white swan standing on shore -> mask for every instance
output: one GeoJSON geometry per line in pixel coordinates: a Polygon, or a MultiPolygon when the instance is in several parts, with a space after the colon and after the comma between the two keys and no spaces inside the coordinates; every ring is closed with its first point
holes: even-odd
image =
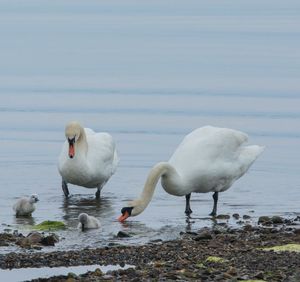
{"type": "Polygon", "coordinates": [[[89,216],[89,215],[85,213],[81,213],[78,218],[79,222],[79,223],[77,228],[82,230],[83,232],[86,229],[95,229],[100,228],[101,225],[98,219],[97,219],[93,216],[89,216]]]}
{"type": "Polygon", "coordinates": [[[18,201],[14,204],[13,208],[14,212],[15,210],[16,216],[31,216],[32,214],[35,210],[35,206],[34,204],[39,201],[38,196],[35,194],[34,194],[30,196],[32,197],[25,197],[18,199],[18,201]]]}
{"type": "Polygon", "coordinates": [[[150,171],[140,198],[128,203],[127,207],[122,208],[121,215],[118,220],[121,222],[125,221],[129,216],[135,216],[143,212],[151,200],[157,183],[160,178],[162,186],[166,192],[172,195],[186,197],[186,206],[185,213],[189,216],[192,212],[190,206],[190,198],[192,192],[201,193],[214,192],[213,196],[214,202],[213,209],[210,215],[215,216],[217,211],[218,194],[230,188],[232,184],[244,174],[265,148],[257,145],[245,146],[244,143],[249,139],[245,133],[231,129],[225,128],[219,128],[210,126],[206,126],[197,129],[187,135],[178,147],[168,162],[162,162],[155,165],[150,171]]]}
{"type": "Polygon", "coordinates": [[[69,183],[87,188],[97,188],[96,198],[100,198],[100,192],[104,185],[115,172],[118,162],[118,158],[115,143],[111,135],[107,133],[96,133],[92,130],[88,128],[84,128],[77,122],[71,122],[67,124],[65,131],[66,140],[63,146],[59,158],[58,169],[62,177],[62,190],[67,198],[69,194],[69,192],[67,184],[69,183]]]}

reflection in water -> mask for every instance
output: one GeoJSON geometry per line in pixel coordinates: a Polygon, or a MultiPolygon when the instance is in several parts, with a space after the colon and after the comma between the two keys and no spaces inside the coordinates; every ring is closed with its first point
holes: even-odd
{"type": "Polygon", "coordinates": [[[81,213],[86,213],[95,217],[100,218],[111,217],[113,213],[113,209],[111,203],[111,199],[103,197],[99,199],[97,199],[93,196],[86,198],[86,195],[76,194],[68,198],[63,197],[62,209],[64,213],[63,214],[62,218],[67,222],[77,221],[78,215],[81,213]]]}
{"type": "Polygon", "coordinates": [[[36,223],[35,218],[30,216],[31,217],[15,217],[14,222],[14,224],[21,225],[19,226],[30,225],[35,225],[36,223]]]}
{"type": "Polygon", "coordinates": [[[29,280],[41,278],[41,280],[45,279],[52,276],[66,275],[71,272],[78,275],[85,273],[89,271],[94,271],[99,267],[104,274],[108,271],[112,271],[120,269],[127,269],[135,266],[131,265],[126,265],[122,266],[118,265],[110,265],[106,266],[98,265],[84,265],[82,266],[60,267],[52,267],[32,268],[10,269],[0,270],[0,275],[3,281],[11,281],[9,282],[29,280]]]}
{"type": "Polygon", "coordinates": [[[195,226],[199,221],[203,222],[200,225],[206,228],[208,227],[212,229],[213,230],[222,228],[226,228],[226,226],[237,227],[237,222],[231,218],[226,219],[218,219],[215,217],[191,218],[193,217],[187,216],[186,219],[186,226],[185,228],[186,232],[190,232],[194,230],[197,230],[197,226],[196,228],[194,227],[193,229],[193,225],[195,226]]]}
{"type": "Polygon", "coordinates": [[[191,217],[190,216],[186,216],[186,224],[187,222],[186,229],[185,227],[186,232],[190,232],[192,229],[192,224],[196,222],[195,221],[191,221],[191,217]]]}

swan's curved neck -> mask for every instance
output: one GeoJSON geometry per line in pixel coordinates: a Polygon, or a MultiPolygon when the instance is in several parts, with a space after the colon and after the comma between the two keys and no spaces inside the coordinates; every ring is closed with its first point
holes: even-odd
{"type": "Polygon", "coordinates": [[[136,215],[142,212],[148,205],[152,198],[157,184],[161,176],[162,177],[166,177],[172,179],[174,179],[174,183],[176,181],[180,181],[180,177],[176,171],[174,167],[167,162],[160,162],[153,167],[150,172],[145,183],[144,188],[140,197],[140,198],[132,202],[136,202],[138,206],[135,205],[135,211],[136,215]]]}

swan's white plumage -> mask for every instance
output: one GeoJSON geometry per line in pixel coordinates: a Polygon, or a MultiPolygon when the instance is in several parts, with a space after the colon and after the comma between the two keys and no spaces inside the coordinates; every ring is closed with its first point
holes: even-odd
{"type": "Polygon", "coordinates": [[[84,229],[96,229],[101,227],[101,225],[98,219],[93,216],[89,216],[89,215],[85,213],[81,213],[78,218],[79,222],[78,226],[76,227],[79,229],[83,229],[83,225],[84,227],[84,229]]]}
{"type": "Polygon", "coordinates": [[[69,146],[68,141],[65,141],[59,159],[58,168],[64,182],[88,188],[97,188],[101,189],[104,185],[114,173],[116,170],[118,162],[118,157],[114,140],[110,134],[106,133],[95,133],[91,128],[82,128],[78,123],[74,123],[76,127],[80,127],[80,138],[75,143],[75,154],[74,158],[70,158],[68,154],[69,146]]]}
{"type": "Polygon", "coordinates": [[[175,169],[180,176],[184,190],[182,196],[192,192],[219,192],[227,190],[233,182],[242,176],[248,169],[262,151],[264,147],[254,145],[250,146],[244,146],[248,139],[247,134],[236,130],[225,128],[220,128],[209,126],[196,129],[186,136],[168,161],[175,169]]]}
{"type": "Polygon", "coordinates": [[[15,212],[17,217],[18,216],[30,216],[35,210],[35,205],[34,205],[38,200],[38,196],[35,194],[34,194],[30,197],[25,197],[18,199],[16,203],[13,205],[13,209],[15,212]]]}
{"type": "MultiPolygon", "coordinates": [[[[245,173],[256,159],[263,151],[264,147],[256,145],[246,146],[248,138],[247,134],[236,130],[225,128],[221,128],[210,126],[205,126],[195,130],[186,136],[177,148],[171,157],[168,162],[162,162],[155,165],[151,170],[149,174],[140,198],[128,203],[128,207],[122,208],[122,216],[118,219],[123,222],[129,215],[134,216],[140,214],[147,206],[151,200],[154,190],[159,178],[165,191],[172,195],[179,196],[189,195],[191,193],[221,192],[227,190],[239,178],[245,173]]],[[[189,209],[189,199],[187,199],[186,213],[190,213],[189,209]]],[[[217,199],[216,197],[215,204],[212,214],[215,214],[217,199]]]]}

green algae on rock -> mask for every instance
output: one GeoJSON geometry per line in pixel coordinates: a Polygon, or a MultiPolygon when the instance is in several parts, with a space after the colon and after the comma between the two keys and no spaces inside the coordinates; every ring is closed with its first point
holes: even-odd
{"type": "Polygon", "coordinates": [[[262,248],[262,250],[266,251],[283,252],[300,252],[300,244],[287,244],[285,245],[277,246],[262,248]]]}
{"type": "Polygon", "coordinates": [[[220,257],[214,256],[211,256],[207,257],[205,261],[208,262],[218,263],[222,263],[226,262],[226,260],[220,257]]]}
{"type": "Polygon", "coordinates": [[[44,221],[39,224],[38,224],[34,226],[33,227],[34,230],[45,231],[51,231],[55,230],[64,229],[66,228],[66,226],[63,222],[57,221],[51,221],[47,220],[49,221],[44,221]]]}

